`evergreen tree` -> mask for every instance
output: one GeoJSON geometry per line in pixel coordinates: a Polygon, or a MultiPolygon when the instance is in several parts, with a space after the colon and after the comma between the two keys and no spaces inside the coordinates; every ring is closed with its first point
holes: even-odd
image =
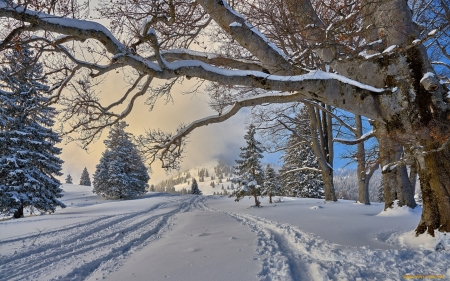
{"type": "Polygon", "coordinates": [[[269,165],[267,165],[265,172],[265,178],[262,191],[261,194],[267,196],[269,196],[269,203],[272,203],[272,196],[280,195],[281,193],[281,185],[279,181],[278,176],[273,168],[269,165]]]}
{"type": "Polygon", "coordinates": [[[260,159],[263,158],[263,151],[260,147],[263,145],[255,139],[256,127],[251,124],[248,129],[247,133],[244,137],[246,141],[246,147],[240,147],[241,151],[239,155],[240,159],[236,160],[235,172],[237,176],[233,180],[233,182],[237,183],[237,189],[230,195],[237,198],[234,201],[238,201],[245,196],[254,196],[255,206],[261,206],[257,196],[261,196],[260,190],[264,180],[264,174],[260,163],[260,159]]]}
{"type": "Polygon", "coordinates": [[[83,171],[82,172],[80,179],[80,185],[89,186],[91,186],[91,183],[89,174],[86,167],[85,167],[83,171]]]}
{"type": "Polygon", "coordinates": [[[64,208],[64,204],[57,199],[62,197],[61,182],[54,177],[62,175],[61,168],[63,161],[56,156],[61,153],[61,149],[54,146],[61,141],[57,134],[52,129],[56,113],[55,109],[49,106],[47,94],[48,86],[41,84],[46,82],[43,72],[42,64],[37,62],[36,54],[26,45],[11,52],[4,54],[3,61],[0,68],[0,213],[13,213],[15,218],[23,217],[23,208],[30,207],[42,211],[54,212],[57,206],[64,208]]]}
{"type": "Polygon", "coordinates": [[[191,188],[191,194],[200,195],[202,195],[202,193],[198,187],[197,181],[193,177],[191,188]]]}
{"type": "Polygon", "coordinates": [[[69,173],[65,180],[66,183],[68,184],[72,184],[73,182],[73,180],[70,174],[69,173]]]}
{"type": "MultiPolygon", "coordinates": [[[[132,197],[146,193],[147,191],[149,176],[146,168],[135,146],[131,140],[131,134],[123,131],[128,125],[122,120],[111,127],[108,137],[105,141],[106,149],[103,153],[99,163],[96,167],[96,171],[94,174],[94,187],[93,192],[108,198],[115,199],[132,197]]],[[[167,187],[170,192],[175,192],[174,188],[167,187]]]]}
{"type": "Polygon", "coordinates": [[[292,135],[288,142],[288,148],[283,158],[284,162],[280,170],[281,178],[281,183],[283,187],[283,191],[285,195],[289,196],[309,198],[324,198],[323,183],[321,173],[310,170],[302,170],[292,171],[301,168],[318,168],[317,158],[311,148],[307,145],[302,144],[299,139],[292,135]]]}

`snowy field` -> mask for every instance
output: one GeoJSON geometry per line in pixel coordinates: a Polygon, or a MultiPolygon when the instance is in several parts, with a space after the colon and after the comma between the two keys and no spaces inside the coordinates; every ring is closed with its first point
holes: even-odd
{"type": "Polygon", "coordinates": [[[68,207],[50,215],[28,216],[22,219],[0,221],[0,280],[179,280],[321,280],[407,280],[430,278],[450,281],[450,245],[448,237],[441,235],[435,239],[428,237],[415,238],[412,231],[420,219],[420,210],[411,211],[404,209],[382,212],[383,204],[367,206],[348,201],[329,203],[316,199],[283,198],[283,203],[268,204],[266,197],[262,199],[263,208],[251,208],[252,200],[246,199],[236,204],[231,198],[215,196],[170,195],[158,193],[150,193],[132,200],[116,201],[103,199],[92,193],[90,187],[65,184],[63,188],[65,192],[62,200],[68,207]]]}

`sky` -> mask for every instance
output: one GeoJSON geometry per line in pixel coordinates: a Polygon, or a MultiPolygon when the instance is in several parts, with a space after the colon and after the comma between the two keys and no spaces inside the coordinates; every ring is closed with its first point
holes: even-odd
{"type": "MultiPolygon", "coordinates": [[[[137,136],[145,133],[145,130],[159,128],[167,132],[174,132],[180,123],[189,123],[197,119],[216,114],[207,104],[209,98],[206,93],[182,94],[182,92],[190,89],[192,83],[186,82],[181,85],[176,85],[173,91],[173,102],[166,103],[163,99],[158,101],[153,110],[149,112],[149,106],[145,105],[145,96],[137,100],[132,112],[125,120],[129,125],[127,131],[137,136]]],[[[245,121],[248,116],[244,110],[223,123],[209,125],[195,130],[189,137],[181,170],[188,169],[202,164],[215,158],[219,158],[231,162],[238,157],[239,148],[244,145],[245,121]]],[[[70,173],[76,184],[79,180],[82,171],[86,166],[91,178],[105,148],[103,141],[108,136],[108,128],[103,133],[101,139],[88,147],[88,151],[83,150],[75,142],[59,144],[62,149],[61,159],[65,161],[63,165],[63,175],[59,178],[63,180],[70,173]]],[[[117,96],[126,91],[126,85],[122,80],[122,74],[113,74],[108,77],[98,90],[102,91],[99,96],[117,96]]],[[[151,183],[156,183],[166,178],[166,173],[161,167],[161,162],[155,162],[152,166],[151,183]]],[[[268,161],[277,162],[275,158],[268,161]]]]}
{"type": "MultiPolygon", "coordinates": [[[[197,119],[216,114],[208,105],[209,96],[203,90],[193,94],[182,94],[190,89],[194,83],[188,81],[175,86],[172,92],[173,102],[166,103],[164,99],[159,100],[152,111],[149,111],[149,106],[145,105],[146,96],[137,100],[132,112],[125,120],[129,125],[126,130],[136,136],[144,134],[146,130],[159,128],[167,132],[174,132],[180,123],[187,124],[197,119]]],[[[240,151],[240,147],[245,145],[244,136],[246,132],[246,125],[249,118],[249,110],[243,109],[239,113],[223,123],[213,124],[197,129],[190,135],[181,167],[181,171],[187,170],[215,159],[222,159],[233,165],[240,151]]],[[[75,183],[79,183],[82,170],[86,167],[91,177],[91,180],[102,153],[105,149],[103,141],[108,136],[108,129],[104,129],[101,139],[90,145],[87,151],[82,149],[75,142],[59,144],[62,149],[61,159],[64,160],[63,169],[64,175],[59,178],[63,183],[66,175],[70,173],[75,183]]],[[[108,77],[98,89],[101,97],[116,97],[126,91],[126,84],[122,81],[123,75],[114,73],[108,77]]],[[[169,176],[161,167],[161,163],[157,161],[152,164],[149,184],[155,184],[169,176]]],[[[337,145],[335,155],[335,169],[344,166],[345,162],[339,159],[339,155],[345,151],[345,146],[337,145]]],[[[264,163],[269,163],[280,166],[279,158],[281,154],[265,154],[264,163]]],[[[172,171],[171,176],[178,171],[172,171]]]]}

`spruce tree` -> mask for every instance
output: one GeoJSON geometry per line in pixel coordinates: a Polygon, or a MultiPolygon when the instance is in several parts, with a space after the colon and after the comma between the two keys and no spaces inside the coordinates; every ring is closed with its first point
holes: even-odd
{"type": "Polygon", "coordinates": [[[267,196],[269,196],[269,203],[272,203],[272,196],[280,195],[281,193],[281,185],[279,181],[278,176],[275,170],[269,165],[268,164],[265,170],[265,178],[262,191],[261,194],[267,196]]]}
{"type": "Polygon", "coordinates": [[[252,123],[248,129],[247,133],[244,137],[246,141],[246,146],[240,148],[241,151],[239,155],[240,159],[235,160],[236,164],[235,169],[236,176],[233,180],[233,182],[237,183],[237,188],[230,196],[236,197],[235,201],[238,201],[245,196],[254,196],[255,206],[261,206],[258,198],[261,194],[261,188],[264,181],[264,173],[261,167],[260,161],[263,157],[262,152],[261,143],[255,139],[256,128],[252,123]]]}
{"type": "Polygon", "coordinates": [[[91,183],[89,174],[86,167],[85,167],[83,171],[82,172],[80,179],[80,185],[89,186],[91,186],[91,183]]]}
{"type": "Polygon", "coordinates": [[[108,198],[115,199],[119,199],[132,197],[146,193],[147,183],[150,178],[146,168],[138,152],[136,147],[131,140],[132,135],[124,131],[128,125],[122,120],[111,127],[108,137],[104,142],[106,146],[106,150],[104,151],[94,174],[94,187],[93,192],[108,198]]]}
{"type": "Polygon", "coordinates": [[[65,183],[70,184],[74,183],[73,182],[73,180],[70,174],[69,173],[65,180],[65,183]]]}
{"type": "Polygon", "coordinates": [[[46,82],[43,72],[42,64],[37,62],[38,58],[29,46],[25,45],[5,54],[0,69],[0,213],[13,213],[15,218],[23,217],[23,209],[28,206],[41,211],[54,212],[57,206],[64,208],[64,204],[57,199],[62,197],[60,186],[61,182],[54,177],[62,175],[61,168],[63,161],[56,156],[61,153],[61,149],[54,146],[61,141],[56,132],[52,130],[56,113],[55,109],[49,106],[47,94],[48,86],[41,84],[46,82]]]}
{"type": "Polygon", "coordinates": [[[196,180],[195,179],[194,177],[192,182],[191,189],[191,194],[200,195],[202,195],[202,193],[200,189],[198,188],[198,184],[196,180]]]}
{"type": "MultiPolygon", "coordinates": [[[[298,125],[296,129],[298,135],[292,134],[287,141],[287,148],[283,157],[283,164],[280,170],[281,175],[280,179],[283,189],[284,194],[288,196],[312,198],[324,198],[324,190],[322,176],[320,172],[306,169],[297,170],[303,168],[309,168],[318,169],[318,162],[313,150],[307,143],[310,141],[310,130],[308,126],[302,126],[298,125]]],[[[297,119],[307,119],[309,117],[306,111],[303,109],[297,119]]]]}

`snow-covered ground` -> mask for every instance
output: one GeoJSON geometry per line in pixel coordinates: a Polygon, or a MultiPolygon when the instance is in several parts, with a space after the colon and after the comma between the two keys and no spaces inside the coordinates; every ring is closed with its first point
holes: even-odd
{"type": "Polygon", "coordinates": [[[91,187],[65,184],[63,188],[65,192],[62,200],[68,207],[50,215],[28,216],[21,219],[0,221],[0,280],[185,280],[401,280],[412,277],[450,280],[450,240],[442,234],[434,239],[426,236],[415,239],[412,231],[420,219],[420,210],[412,211],[400,208],[384,213],[382,204],[367,206],[348,201],[329,203],[316,199],[282,198],[283,202],[269,204],[266,199],[262,199],[263,208],[251,208],[252,198],[236,203],[231,198],[215,196],[170,195],[159,193],[150,193],[131,200],[116,201],[103,199],[91,193],[91,187]]]}

